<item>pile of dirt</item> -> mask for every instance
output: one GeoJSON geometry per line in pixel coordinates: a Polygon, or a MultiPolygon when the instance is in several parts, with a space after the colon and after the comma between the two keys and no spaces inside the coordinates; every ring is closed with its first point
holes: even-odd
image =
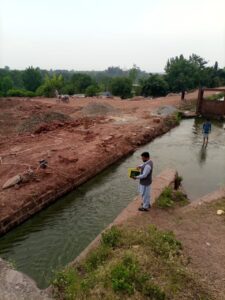
{"type": "Polygon", "coordinates": [[[88,129],[95,124],[104,122],[104,117],[100,117],[92,118],[85,117],[75,120],[63,121],[65,122],[59,121],[54,121],[50,123],[41,123],[34,131],[35,134],[38,134],[46,132],[55,130],[58,128],[63,127],[64,130],[69,129],[80,126],[84,126],[85,129],[88,129]]]}
{"type": "Polygon", "coordinates": [[[163,106],[156,110],[156,112],[159,116],[160,115],[166,116],[171,115],[174,113],[178,111],[175,107],[167,105],[168,106],[163,106]]]}
{"type": "Polygon", "coordinates": [[[118,109],[115,108],[109,104],[98,103],[94,102],[95,103],[90,103],[85,107],[82,110],[83,113],[87,115],[99,115],[112,114],[118,112],[118,109]]]}
{"type": "Polygon", "coordinates": [[[18,132],[22,133],[23,132],[33,132],[37,131],[41,124],[50,124],[56,122],[62,122],[69,121],[71,120],[70,116],[62,113],[56,112],[52,111],[54,112],[40,113],[38,113],[30,117],[23,122],[18,128],[18,132]]]}

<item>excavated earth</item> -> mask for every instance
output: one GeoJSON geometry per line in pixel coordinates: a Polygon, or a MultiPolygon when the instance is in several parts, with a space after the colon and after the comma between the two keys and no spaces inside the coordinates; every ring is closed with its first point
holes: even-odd
{"type": "MultiPolygon", "coordinates": [[[[38,98],[33,99],[25,98],[1,98],[0,103],[0,234],[3,234],[15,226],[19,224],[64,194],[72,190],[94,176],[108,166],[131,153],[139,146],[168,131],[174,124],[168,120],[168,114],[154,115],[158,109],[166,106],[170,107],[179,107],[181,103],[180,96],[173,96],[148,100],[141,98],[130,100],[90,98],[81,99],[71,98],[69,104],[57,103],[56,99],[38,98]],[[5,183],[16,175],[20,175],[20,182],[6,189],[1,189],[5,183]],[[38,161],[47,160],[47,169],[42,169],[38,161]]],[[[197,91],[187,95],[187,102],[197,98],[197,91]]]]}

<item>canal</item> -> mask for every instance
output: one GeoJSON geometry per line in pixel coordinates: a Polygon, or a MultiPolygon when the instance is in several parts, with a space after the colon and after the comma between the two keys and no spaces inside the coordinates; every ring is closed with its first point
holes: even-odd
{"type": "Polygon", "coordinates": [[[192,201],[198,197],[212,191],[225,184],[225,132],[222,121],[213,123],[212,131],[207,148],[202,147],[202,120],[189,119],[182,121],[180,126],[140,148],[132,155],[109,168],[76,190],[57,201],[57,202],[0,238],[0,256],[12,262],[17,269],[27,274],[35,280],[40,288],[44,288],[48,286],[55,272],[71,261],[120,213],[137,194],[137,182],[128,178],[127,169],[140,163],[140,154],[144,151],[149,151],[154,162],[154,176],[166,167],[175,167],[183,178],[183,185],[192,201]]]}

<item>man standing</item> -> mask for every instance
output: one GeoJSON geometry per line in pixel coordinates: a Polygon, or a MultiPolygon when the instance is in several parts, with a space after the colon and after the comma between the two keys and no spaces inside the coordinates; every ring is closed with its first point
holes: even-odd
{"type": "Polygon", "coordinates": [[[207,120],[203,123],[202,131],[203,135],[203,146],[207,146],[208,142],[208,137],[211,131],[211,123],[209,119],[205,119],[207,120]]]}
{"type": "Polygon", "coordinates": [[[141,195],[143,202],[142,208],[141,206],[139,209],[139,211],[148,211],[151,206],[150,203],[150,195],[151,189],[150,189],[152,181],[153,163],[150,159],[150,156],[148,152],[143,152],[141,155],[143,163],[142,165],[138,167],[140,169],[141,173],[139,176],[132,177],[135,179],[139,179],[140,181],[139,187],[139,191],[141,195]]]}

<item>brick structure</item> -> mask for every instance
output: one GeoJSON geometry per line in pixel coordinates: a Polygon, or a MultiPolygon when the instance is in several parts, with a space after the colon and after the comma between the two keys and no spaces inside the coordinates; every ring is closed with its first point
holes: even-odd
{"type": "Polygon", "coordinates": [[[225,115],[225,98],[223,101],[215,100],[210,100],[204,99],[204,92],[207,91],[213,91],[223,93],[225,93],[225,89],[223,88],[200,88],[199,91],[198,96],[198,100],[196,110],[196,112],[199,116],[199,114],[203,116],[218,117],[224,117],[225,115]]]}

